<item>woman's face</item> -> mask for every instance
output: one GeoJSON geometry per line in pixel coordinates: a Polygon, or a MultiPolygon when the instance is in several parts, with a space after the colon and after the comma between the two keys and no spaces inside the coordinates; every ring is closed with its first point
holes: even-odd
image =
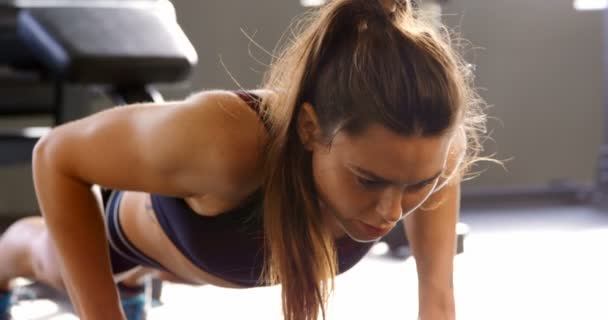
{"type": "Polygon", "coordinates": [[[312,169],[322,211],[334,230],[343,231],[356,241],[364,242],[375,241],[390,231],[403,217],[417,208],[426,200],[433,191],[444,169],[451,135],[447,134],[437,137],[403,137],[378,124],[373,124],[359,136],[352,137],[342,132],[338,133],[330,146],[320,143],[314,143],[310,149],[312,153],[312,169]]]}

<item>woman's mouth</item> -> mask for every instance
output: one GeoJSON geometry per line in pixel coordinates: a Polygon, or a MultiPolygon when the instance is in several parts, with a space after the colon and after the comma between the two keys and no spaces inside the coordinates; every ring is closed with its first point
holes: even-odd
{"type": "Polygon", "coordinates": [[[392,228],[381,228],[359,221],[366,235],[373,238],[379,238],[383,236],[388,233],[391,229],[392,228]]]}

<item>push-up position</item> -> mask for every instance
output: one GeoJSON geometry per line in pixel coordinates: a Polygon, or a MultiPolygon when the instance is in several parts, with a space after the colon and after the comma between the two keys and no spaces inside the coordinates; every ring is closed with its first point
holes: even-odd
{"type": "Polygon", "coordinates": [[[162,278],[194,284],[206,283],[226,287],[248,287],[281,284],[283,313],[286,320],[311,320],[323,315],[334,277],[352,267],[365,256],[372,244],[405,219],[408,236],[417,261],[421,319],[451,319],[455,316],[452,277],[461,178],[469,164],[478,159],[479,132],[485,126],[468,68],[444,35],[422,21],[409,2],[370,0],[333,0],[313,14],[305,28],[274,61],[260,89],[245,91],[204,91],[178,102],[133,105],[107,110],[55,128],[35,145],[33,164],[34,180],[42,217],[25,218],[12,225],[0,240],[0,319],[8,319],[9,280],[26,276],[67,291],[81,320],[143,318],[130,301],[138,293],[139,279],[147,272],[155,272],[162,278]]]}

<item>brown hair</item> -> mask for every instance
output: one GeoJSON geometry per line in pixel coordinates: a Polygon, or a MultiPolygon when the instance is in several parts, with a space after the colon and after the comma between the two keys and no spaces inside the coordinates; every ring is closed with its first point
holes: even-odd
{"type": "Polygon", "coordinates": [[[264,181],[264,226],[266,249],[266,263],[262,280],[268,284],[281,284],[283,313],[286,320],[316,320],[321,313],[325,319],[325,308],[337,270],[334,242],[321,217],[311,170],[311,155],[304,149],[297,132],[296,118],[304,102],[310,102],[314,108],[327,143],[341,130],[350,135],[360,134],[371,123],[379,123],[404,136],[436,136],[456,127],[463,128],[467,136],[467,154],[459,169],[462,173],[477,157],[480,148],[479,134],[485,127],[485,118],[479,109],[481,102],[472,87],[472,74],[467,65],[451,44],[448,33],[436,28],[436,23],[424,20],[408,1],[398,1],[394,11],[384,9],[383,0],[335,0],[307,14],[296,26],[297,31],[273,62],[262,87],[277,93],[263,101],[265,117],[270,126],[264,181]]]}

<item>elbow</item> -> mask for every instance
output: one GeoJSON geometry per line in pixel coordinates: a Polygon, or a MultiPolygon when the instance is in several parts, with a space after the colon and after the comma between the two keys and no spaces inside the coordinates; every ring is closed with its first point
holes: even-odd
{"type": "Polygon", "coordinates": [[[51,133],[49,133],[38,140],[33,149],[32,154],[32,167],[35,176],[39,168],[46,166],[49,164],[51,158],[52,158],[50,150],[51,149],[51,143],[49,142],[51,133]]]}
{"type": "Polygon", "coordinates": [[[74,192],[75,180],[64,168],[66,167],[65,162],[66,157],[62,155],[64,152],[61,141],[52,132],[41,138],[36,144],[32,152],[32,175],[34,187],[40,211],[47,223],[52,223],[52,221],[60,221],[68,211],[64,210],[57,210],[58,203],[64,203],[69,193],[74,192]]]}
{"type": "Polygon", "coordinates": [[[45,135],[38,140],[35,145],[32,152],[32,168],[34,171],[39,167],[41,163],[44,163],[44,156],[48,147],[47,148],[48,142],[46,141],[48,135],[45,135]]]}
{"type": "Polygon", "coordinates": [[[49,180],[45,177],[52,175],[56,176],[59,173],[66,173],[64,169],[66,166],[64,162],[66,161],[65,156],[62,156],[63,153],[61,149],[63,144],[57,135],[52,130],[50,133],[40,138],[33,148],[32,155],[32,171],[35,185],[38,186],[39,182],[45,180],[49,180]]]}
{"type": "Polygon", "coordinates": [[[32,152],[32,177],[37,199],[41,214],[47,219],[47,210],[42,209],[48,200],[50,194],[53,190],[52,181],[56,179],[56,174],[57,170],[54,170],[53,166],[51,163],[52,155],[47,133],[47,135],[43,137],[36,143],[32,152]]]}

